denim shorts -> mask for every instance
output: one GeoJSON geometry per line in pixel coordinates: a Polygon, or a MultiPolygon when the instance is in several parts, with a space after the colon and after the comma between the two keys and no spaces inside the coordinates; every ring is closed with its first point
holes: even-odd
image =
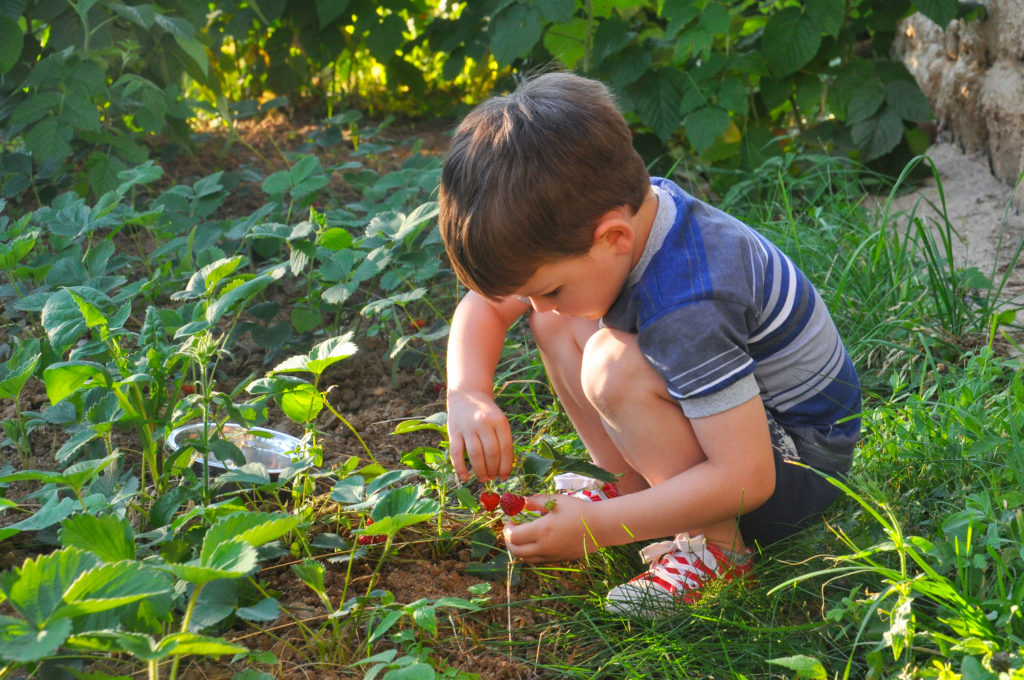
{"type": "MultiPolygon", "coordinates": [[[[799,447],[791,435],[768,414],[768,419],[775,463],[776,481],[774,492],[764,504],[754,510],[740,514],[739,527],[744,543],[766,545],[796,533],[827,510],[838,497],[840,490],[826,479],[822,473],[804,465],[794,464],[800,462],[799,447]]],[[[845,475],[837,473],[827,473],[833,477],[841,480],[845,475]]]]}

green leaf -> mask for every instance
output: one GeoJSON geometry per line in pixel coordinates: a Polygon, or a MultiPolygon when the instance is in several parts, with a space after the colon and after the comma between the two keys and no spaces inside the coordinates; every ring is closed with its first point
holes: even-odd
{"type": "Polygon", "coordinates": [[[793,656],[778,658],[769,660],[770,664],[781,666],[797,672],[796,678],[806,678],[812,680],[827,680],[828,676],[827,672],[823,665],[816,659],[812,657],[804,655],[797,655],[793,656]]]}
{"type": "Polygon", "coordinates": [[[278,373],[301,372],[309,372],[319,377],[327,367],[353,355],[358,351],[358,347],[352,340],[353,332],[348,333],[328,339],[314,346],[307,355],[296,355],[277,365],[269,374],[273,375],[278,373]]]}
{"type": "Polygon", "coordinates": [[[845,17],[845,0],[815,0],[804,5],[807,17],[824,35],[837,36],[843,24],[845,17]]]}
{"type": "Polygon", "coordinates": [[[0,15],[0,74],[6,73],[17,63],[22,51],[24,40],[21,28],[17,21],[6,16],[0,15]]]}
{"type": "Polygon", "coordinates": [[[218,546],[231,541],[242,541],[254,547],[258,547],[276,539],[293,530],[302,519],[298,516],[279,513],[241,512],[230,515],[219,520],[207,531],[200,555],[200,564],[211,565],[218,546]]]}
{"type": "Polygon", "coordinates": [[[384,494],[374,507],[372,514],[374,521],[373,525],[363,530],[365,534],[382,534],[393,536],[404,527],[430,520],[440,512],[440,503],[435,499],[421,496],[421,487],[411,485],[393,489],[384,494]]]}
{"type": "Polygon", "coordinates": [[[348,0],[316,0],[316,10],[320,29],[325,27],[343,15],[349,3],[348,0]]]}
{"type": "Polygon", "coordinates": [[[35,371],[42,357],[40,341],[34,337],[26,341],[16,340],[14,350],[4,366],[0,366],[0,399],[16,400],[24,386],[35,371]]]}
{"type": "Polygon", "coordinates": [[[417,662],[410,665],[388,671],[384,676],[384,680],[433,680],[437,677],[436,672],[431,665],[421,662],[417,662]]]}
{"type": "Polygon", "coordinates": [[[547,21],[552,23],[563,22],[571,21],[575,8],[575,4],[574,0],[537,0],[536,4],[547,21]]]}
{"type": "Polygon", "coordinates": [[[69,497],[61,499],[54,493],[43,506],[28,518],[10,526],[10,528],[19,531],[37,531],[57,524],[75,512],[81,510],[81,506],[73,499],[69,497]]]}
{"type": "Polygon", "coordinates": [[[867,120],[853,125],[851,131],[852,140],[860,148],[863,162],[871,161],[887,153],[896,147],[904,133],[904,128],[901,117],[893,108],[885,106],[879,114],[867,120]]]}
{"type": "Polygon", "coordinates": [[[25,621],[0,615],[0,658],[7,661],[24,663],[41,660],[52,655],[67,639],[71,632],[72,624],[71,619],[59,619],[49,624],[40,631],[25,621]]]}
{"type": "Polygon", "coordinates": [[[847,108],[847,120],[851,123],[857,123],[867,120],[876,114],[886,99],[886,88],[878,81],[873,79],[863,83],[852,91],[847,108]]]}
{"type": "Polygon", "coordinates": [[[23,138],[25,145],[40,162],[55,159],[64,159],[71,151],[71,140],[73,136],[73,129],[56,118],[51,116],[40,120],[23,138]]]}
{"type": "Polygon", "coordinates": [[[41,311],[41,322],[44,329],[56,354],[61,357],[88,329],[77,304],[68,289],[61,289],[48,298],[41,311]]]}
{"type": "Polygon", "coordinates": [[[951,21],[956,18],[959,6],[958,0],[913,0],[914,6],[923,14],[934,22],[944,31],[951,21]]]}
{"type": "Polygon", "coordinates": [[[366,46],[373,57],[386,66],[395,56],[404,41],[405,24],[397,14],[387,14],[380,19],[378,26],[371,30],[365,39],[366,46]]]}
{"type": "Polygon", "coordinates": [[[588,25],[586,19],[578,19],[550,26],[544,31],[543,42],[544,47],[559,61],[567,68],[574,69],[585,54],[585,48],[588,25]]]}
{"type": "Polygon", "coordinates": [[[686,132],[688,138],[698,153],[702,153],[712,145],[723,132],[729,127],[730,117],[726,110],[713,106],[708,106],[699,108],[687,115],[685,120],[686,132]]]}
{"type": "Polygon", "coordinates": [[[108,6],[123,18],[147,30],[153,27],[155,16],[155,11],[152,5],[146,4],[135,6],[129,6],[117,3],[113,3],[108,6]]]}
{"type": "Polygon", "coordinates": [[[288,388],[282,392],[279,398],[279,403],[283,412],[296,423],[304,424],[313,421],[324,407],[324,400],[320,393],[313,385],[306,383],[301,383],[288,388]]]}
{"type": "Polygon", "coordinates": [[[629,91],[633,98],[637,114],[643,123],[648,127],[665,142],[678,130],[682,123],[680,111],[683,96],[688,86],[687,77],[679,70],[672,68],[664,68],[650,72],[630,87],[629,91]]]}
{"type": "Polygon", "coordinates": [[[128,560],[99,566],[82,573],[65,592],[63,596],[64,605],[59,608],[55,615],[70,618],[108,610],[152,597],[172,592],[172,585],[166,573],[140,562],[128,560]]]}
{"type": "Polygon", "coordinates": [[[16,106],[11,114],[10,123],[14,125],[28,125],[37,121],[59,108],[61,101],[60,93],[45,90],[23,100],[16,106]]]}
{"type": "Polygon", "coordinates": [[[185,563],[172,563],[167,565],[167,569],[181,579],[197,585],[202,585],[218,579],[231,579],[244,577],[257,568],[258,558],[255,548],[242,541],[231,541],[214,547],[205,564],[198,559],[185,563]]]}
{"type": "Polygon", "coordinates": [[[241,618],[248,621],[263,622],[273,621],[280,616],[280,606],[279,602],[276,598],[266,597],[255,604],[250,606],[238,608],[236,613],[241,618]]]}
{"type": "Polygon", "coordinates": [[[884,96],[886,104],[891,107],[905,120],[916,122],[923,122],[932,119],[932,110],[928,100],[915,82],[900,79],[888,82],[885,86],[884,96]]]}
{"type": "Polygon", "coordinates": [[[112,378],[104,365],[95,362],[83,361],[72,361],[70,362],[58,362],[47,367],[44,371],[44,381],[47,394],[51,404],[56,404],[81,389],[96,386],[110,387],[112,378]]]}
{"type": "Polygon", "coordinates": [[[666,39],[670,39],[676,36],[681,29],[692,20],[700,15],[700,9],[695,5],[694,0],[665,0],[661,10],[661,16],[668,21],[665,32],[666,39]]]}
{"type": "Polygon", "coordinates": [[[270,274],[263,274],[232,287],[228,288],[206,309],[205,317],[207,322],[212,325],[217,323],[221,316],[225,313],[235,304],[256,295],[264,289],[274,280],[270,274]]]}
{"type": "Polygon", "coordinates": [[[764,56],[775,77],[782,77],[797,71],[809,62],[817,53],[821,43],[821,32],[814,22],[797,7],[790,6],[771,15],[764,29],[762,40],[764,56]]]}
{"type": "Polygon", "coordinates": [[[135,559],[135,551],[134,532],[129,522],[114,515],[95,516],[88,514],[78,514],[66,519],[62,524],[60,539],[63,546],[75,547],[94,554],[107,563],[135,559]]]}
{"type": "Polygon", "coordinates": [[[711,34],[716,35],[728,35],[731,22],[731,17],[728,8],[717,2],[710,2],[701,14],[700,21],[700,25],[711,34]]]}
{"type": "Polygon", "coordinates": [[[203,267],[191,276],[184,291],[180,291],[171,295],[172,300],[191,300],[201,298],[205,293],[214,291],[219,283],[236,271],[244,262],[242,255],[229,258],[221,258],[203,267]]]}
{"type": "Polygon", "coordinates": [[[22,565],[0,575],[0,589],[7,598],[8,603],[34,627],[42,628],[48,620],[62,605],[66,593],[79,576],[98,565],[98,559],[94,556],[74,548],[66,548],[34,559],[26,559],[22,565]]]}
{"type": "Polygon", "coordinates": [[[541,15],[537,8],[513,3],[491,18],[489,29],[491,51],[501,67],[510,64],[517,58],[523,56],[532,49],[541,38],[541,15]]]}

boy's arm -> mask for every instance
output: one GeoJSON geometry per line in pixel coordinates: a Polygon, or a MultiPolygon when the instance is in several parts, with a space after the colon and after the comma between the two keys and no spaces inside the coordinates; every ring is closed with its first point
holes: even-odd
{"type": "Polygon", "coordinates": [[[759,506],[772,494],[775,482],[774,461],[763,403],[759,396],[719,414],[689,421],[708,459],[669,479],[642,491],[595,503],[559,496],[534,496],[527,507],[539,510],[550,497],[556,500],[555,508],[547,515],[529,523],[507,527],[506,534],[512,553],[530,562],[544,562],[577,558],[600,547],[671,536],[683,531],[693,532],[738,516],[759,506]]]}
{"type": "Polygon", "coordinates": [[[481,481],[505,477],[510,473],[513,463],[512,437],[508,421],[493,399],[494,374],[503,349],[506,330],[530,307],[513,296],[498,302],[493,302],[474,292],[469,292],[459,303],[453,316],[447,351],[447,390],[449,453],[458,477],[464,481],[469,477],[466,462],[467,456],[473,471],[481,481]]]}

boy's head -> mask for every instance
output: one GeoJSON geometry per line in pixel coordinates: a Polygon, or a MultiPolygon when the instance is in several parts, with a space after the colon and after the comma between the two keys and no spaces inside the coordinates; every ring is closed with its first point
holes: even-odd
{"type": "Polygon", "coordinates": [[[610,210],[626,206],[636,213],[650,190],[650,180],[643,161],[632,146],[631,134],[608,89],[602,83],[570,73],[556,72],[525,80],[511,95],[493,97],[476,107],[462,122],[456,132],[441,174],[439,223],[449,258],[461,282],[490,299],[509,295],[525,283],[541,265],[587,253],[593,244],[593,231],[600,217],[610,210]]]}

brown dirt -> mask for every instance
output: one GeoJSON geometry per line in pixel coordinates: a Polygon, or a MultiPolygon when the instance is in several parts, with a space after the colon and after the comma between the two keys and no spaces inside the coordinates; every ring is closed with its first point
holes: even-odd
{"type": "MultiPolygon", "coordinates": [[[[338,386],[329,393],[333,405],[357,430],[379,462],[386,467],[401,468],[401,454],[419,446],[436,446],[438,437],[432,433],[391,434],[398,422],[443,411],[443,376],[429,364],[393,370],[386,357],[386,342],[375,338],[361,338],[358,354],[333,366],[321,383],[338,386]]],[[[521,584],[512,589],[497,581],[489,595],[491,603],[481,612],[439,617],[439,636],[428,643],[437,651],[432,657],[492,680],[526,680],[542,677],[534,665],[501,652],[497,641],[514,639],[520,644],[539,639],[552,624],[527,604],[530,599],[554,592],[581,592],[581,586],[570,579],[544,576],[544,571],[526,569],[521,584]]],[[[292,573],[287,560],[266,568],[261,575],[289,613],[259,630],[240,622],[225,637],[243,640],[250,648],[273,650],[280,662],[271,674],[278,678],[361,678],[366,669],[323,658],[304,638],[296,619],[311,619],[310,628],[328,636],[330,628],[319,628],[327,611],[309,589],[292,573]]],[[[286,151],[297,147],[314,128],[277,117],[240,126],[240,140],[216,133],[193,154],[166,162],[163,185],[191,183],[217,170],[234,170],[253,164],[264,174],[287,167],[286,151]]],[[[399,552],[384,561],[376,587],[393,592],[396,602],[410,603],[422,598],[455,597],[471,599],[468,588],[482,579],[465,572],[469,556],[468,544],[455,542],[455,553],[435,556],[403,531],[399,552]]],[[[422,125],[392,125],[384,135],[395,144],[392,151],[369,160],[379,172],[397,168],[412,147],[401,140],[423,139],[423,153],[443,153],[446,148],[446,122],[422,125]]],[[[325,453],[324,468],[336,466],[354,455],[369,463],[361,444],[345,424],[325,410],[318,421],[325,453]]],[[[9,462],[17,469],[55,469],[53,454],[66,436],[58,428],[45,426],[31,434],[33,453],[24,463],[13,449],[0,449],[0,467],[9,462]]],[[[254,345],[234,349],[233,360],[222,365],[226,378],[218,387],[226,392],[252,371],[260,375],[267,370],[264,351],[254,345]]],[[[7,569],[46,549],[24,533],[2,543],[0,569],[7,569]]],[[[184,665],[182,676],[191,680],[229,678],[241,668],[226,661],[197,661],[184,665]]],[[[42,411],[49,405],[42,382],[32,379],[21,395],[21,411],[42,411]]],[[[237,191],[221,211],[229,215],[249,214],[261,199],[258,190],[248,197],[237,191]]],[[[346,565],[327,562],[328,590],[337,607],[345,577],[346,565]]],[[[363,560],[355,569],[351,588],[366,588],[375,560],[363,560]]],[[[278,412],[267,427],[300,436],[301,428],[278,412]]],[[[130,451],[139,448],[132,432],[116,432],[114,443],[130,451]]],[[[342,161],[347,145],[331,149],[323,160],[325,166],[342,161]]],[[[15,500],[33,489],[29,484],[13,484],[4,495],[15,500]]],[[[0,401],[0,418],[17,415],[13,401],[0,401]]],[[[22,518],[8,513],[0,517],[0,524],[10,524],[22,518]]],[[[314,521],[313,534],[326,529],[344,534],[344,528],[318,528],[314,521]]],[[[328,650],[340,641],[321,639],[328,650]]],[[[347,190],[341,185],[334,188],[339,194],[347,190]]],[[[0,335],[15,331],[5,327],[0,335]]],[[[350,646],[359,640],[344,640],[350,646]]]]}

